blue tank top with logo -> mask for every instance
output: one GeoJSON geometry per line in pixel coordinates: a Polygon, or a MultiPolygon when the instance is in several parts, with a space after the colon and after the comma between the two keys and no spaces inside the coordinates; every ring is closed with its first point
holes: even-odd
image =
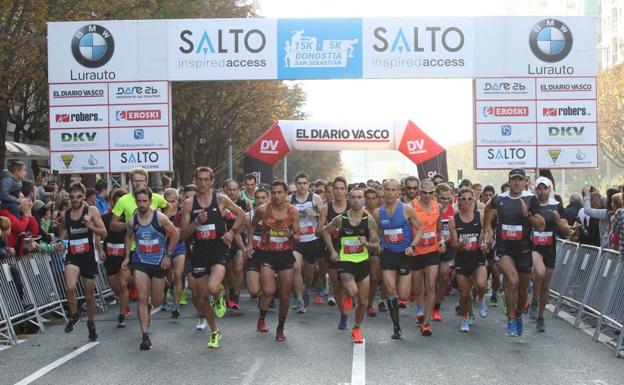
{"type": "Polygon", "coordinates": [[[166,250],[166,237],[165,232],[158,222],[157,212],[154,210],[152,219],[149,225],[143,226],[139,221],[138,214],[134,214],[134,228],[133,226],[137,246],[134,254],[133,255],[133,262],[139,262],[151,265],[160,265],[164,257],[166,250]]]}
{"type": "Polygon", "coordinates": [[[389,218],[383,205],[379,209],[380,227],[382,231],[380,235],[382,248],[389,251],[397,253],[403,253],[407,247],[411,245],[413,237],[412,232],[412,224],[404,217],[403,202],[398,202],[393,215],[389,218]]]}

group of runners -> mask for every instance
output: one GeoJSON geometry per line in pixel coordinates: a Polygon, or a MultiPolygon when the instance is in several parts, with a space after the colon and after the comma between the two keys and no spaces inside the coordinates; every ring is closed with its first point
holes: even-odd
{"type": "Polygon", "coordinates": [[[89,339],[96,341],[94,280],[98,272],[96,252],[104,262],[109,281],[119,301],[118,327],[125,327],[129,311],[128,281],[137,289],[137,313],[142,335],[140,350],[152,348],[149,332],[152,307],[161,306],[168,282],[173,291],[172,319],[180,317],[179,307],[186,280],[193,304],[200,316],[196,329],[211,328],[208,348],[220,347],[221,333],[216,321],[229,309],[240,309],[239,295],[244,284],[252,298],[258,298],[257,332],[268,332],[266,316],[273,300],[279,300],[276,341],[286,341],[284,328],[293,295],[298,313],[306,313],[317,272],[327,272],[330,290],[329,303],[337,307],[339,315],[338,329],[347,329],[350,310],[355,307],[352,335],[353,343],[363,343],[362,324],[366,316],[375,317],[377,311],[388,311],[393,327],[391,339],[401,339],[402,332],[398,313],[411,299],[416,305],[416,318],[422,336],[432,336],[431,320],[442,321],[440,306],[454,277],[459,291],[460,332],[468,332],[475,321],[473,303],[475,298],[480,317],[488,317],[485,295],[490,275],[493,283],[490,304],[497,305],[496,291],[501,273],[507,316],[506,335],[515,337],[523,334],[523,311],[528,308],[539,332],[545,331],[543,315],[555,262],[556,235],[568,237],[573,234],[564,217],[562,205],[554,199],[553,183],[543,176],[534,182],[535,195],[527,190],[527,177],[522,169],[511,170],[505,190],[495,196],[493,187],[478,190],[468,184],[456,191],[439,176],[422,180],[412,176],[403,180],[387,179],[380,185],[349,185],[342,176],[313,192],[309,175],[297,173],[293,188],[281,180],[259,187],[253,174],[245,177],[243,190],[235,180],[225,180],[221,194],[215,187],[214,172],[208,167],[197,167],[193,185],[186,187],[182,198],[175,189],[166,189],[163,197],[148,188],[148,172],[141,168],[130,170],[131,193],[115,190],[109,195],[113,210],[101,217],[96,208],[85,205],[85,187],[78,182],[69,187],[71,206],[63,215],[62,241],[55,245],[57,251],[66,251],[65,276],[70,317],[65,329],[69,334],[80,320],[76,292],[78,277],[82,279],[87,307],[89,339]],[[528,299],[528,284],[533,281],[533,298],[528,299]],[[381,290],[376,310],[373,302],[381,290]]]}

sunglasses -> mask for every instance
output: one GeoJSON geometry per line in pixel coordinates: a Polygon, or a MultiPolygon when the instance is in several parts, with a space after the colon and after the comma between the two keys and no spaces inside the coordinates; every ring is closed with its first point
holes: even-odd
{"type": "Polygon", "coordinates": [[[407,190],[415,191],[418,190],[418,187],[405,187],[406,191],[407,190]]]}
{"type": "Polygon", "coordinates": [[[471,197],[461,197],[460,200],[463,201],[467,202],[468,201],[473,201],[473,198],[471,197]]]}
{"type": "Polygon", "coordinates": [[[69,195],[69,199],[72,200],[80,200],[83,196],[82,194],[78,194],[76,195],[69,195]]]}
{"type": "Polygon", "coordinates": [[[434,191],[426,191],[421,189],[420,192],[421,194],[428,195],[432,195],[436,192],[434,191]]]}
{"type": "Polygon", "coordinates": [[[439,200],[448,201],[452,199],[449,197],[438,197],[439,200]]]}

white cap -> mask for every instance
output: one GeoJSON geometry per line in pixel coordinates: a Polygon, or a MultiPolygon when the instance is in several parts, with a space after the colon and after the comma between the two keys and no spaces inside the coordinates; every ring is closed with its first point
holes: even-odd
{"type": "Polygon", "coordinates": [[[540,185],[541,184],[543,184],[548,187],[552,188],[553,186],[551,180],[545,177],[540,177],[535,181],[535,185],[536,187],[540,185]]]}

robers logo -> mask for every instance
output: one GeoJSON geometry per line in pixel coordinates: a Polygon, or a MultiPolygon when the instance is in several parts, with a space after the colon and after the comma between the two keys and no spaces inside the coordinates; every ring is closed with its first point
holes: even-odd
{"type": "Polygon", "coordinates": [[[549,155],[553,162],[554,163],[556,164],[561,152],[561,149],[548,149],[547,151],[549,155]]]}
{"type": "Polygon", "coordinates": [[[531,50],[536,57],[545,62],[554,63],[562,60],[568,55],[572,48],[573,42],[572,34],[567,25],[556,19],[544,19],[533,26],[529,38],[529,42],[531,50]]]}
{"type": "Polygon", "coordinates": [[[63,154],[59,156],[66,169],[69,169],[74,159],[74,155],[72,154],[63,154]]]}
{"type": "Polygon", "coordinates": [[[114,52],[115,43],[112,36],[108,30],[98,25],[87,25],[81,28],[74,34],[71,45],[73,55],[76,61],[82,65],[89,68],[95,68],[100,67],[107,63],[111,58],[114,52]]]}

